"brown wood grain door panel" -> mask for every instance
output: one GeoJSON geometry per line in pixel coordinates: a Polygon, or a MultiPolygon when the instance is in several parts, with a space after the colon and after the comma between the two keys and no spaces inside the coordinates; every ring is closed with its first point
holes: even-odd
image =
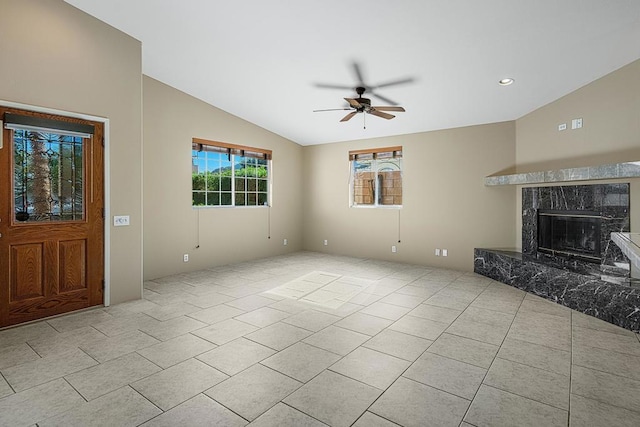
{"type": "Polygon", "coordinates": [[[86,274],[87,255],[86,250],[86,239],[78,239],[80,240],[59,241],[59,290],[61,293],[86,289],[87,285],[86,274]]]}
{"type": "Polygon", "coordinates": [[[0,107],[0,120],[6,112],[39,116],[95,125],[94,137],[83,139],[83,191],[84,215],[82,220],[62,221],[20,222],[15,219],[16,214],[13,191],[13,159],[12,130],[2,128],[4,144],[0,151],[0,327],[12,325],[103,303],[104,253],[104,219],[103,124],[0,107]]]}
{"type": "Polygon", "coordinates": [[[16,245],[10,247],[10,289],[9,298],[10,304],[32,298],[45,297],[46,293],[44,287],[44,274],[45,270],[44,263],[44,245],[41,243],[24,244],[16,245]]]}

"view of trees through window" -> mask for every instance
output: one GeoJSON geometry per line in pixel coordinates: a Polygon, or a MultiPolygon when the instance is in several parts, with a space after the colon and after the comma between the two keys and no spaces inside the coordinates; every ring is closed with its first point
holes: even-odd
{"type": "Polygon", "coordinates": [[[192,149],[192,206],[266,206],[270,203],[268,197],[269,181],[269,160],[262,158],[251,157],[230,153],[192,149]]]}

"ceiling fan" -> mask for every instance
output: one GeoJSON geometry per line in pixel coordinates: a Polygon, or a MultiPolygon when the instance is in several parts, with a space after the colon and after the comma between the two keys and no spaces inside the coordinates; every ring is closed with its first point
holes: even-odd
{"type": "Polygon", "coordinates": [[[338,85],[318,83],[315,87],[335,89],[355,89],[358,96],[357,98],[344,98],[349,104],[349,108],[340,108],[317,110],[313,110],[316,112],[346,110],[352,110],[339,121],[346,122],[359,113],[368,113],[389,120],[395,117],[395,116],[384,111],[405,112],[404,108],[399,106],[393,101],[374,92],[373,91],[379,88],[408,83],[414,82],[412,78],[407,78],[375,85],[366,85],[359,64],[354,62],[353,64],[354,72],[358,82],[355,88],[351,86],[338,85]],[[371,99],[362,96],[367,91],[372,95],[391,105],[387,106],[371,106],[371,99]]]}
{"type": "Polygon", "coordinates": [[[404,108],[400,106],[372,106],[370,98],[364,98],[363,95],[366,90],[365,87],[360,86],[355,88],[358,95],[358,98],[344,98],[349,104],[349,108],[340,108],[332,109],[314,110],[314,112],[334,111],[343,110],[353,110],[340,120],[340,122],[346,122],[359,113],[366,113],[380,117],[388,120],[394,118],[395,116],[383,111],[405,112],[404,108]]]}

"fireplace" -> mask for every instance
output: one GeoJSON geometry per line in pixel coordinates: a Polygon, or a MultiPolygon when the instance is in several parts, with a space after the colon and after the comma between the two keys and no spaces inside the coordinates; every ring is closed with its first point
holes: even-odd
{"type": "Polygon", "coordinates": [[[555,267],[597,277],[605,276],[629,277],[628,260],[616,245],[611,242],[610,237],[611,232],[629,231],[629,183],[601,184],[568,186],[524,187],[522,191],[522,255],[524,259],[543,263],[555,267]]]}
{"type": "Polygon", "coordinates": [[[602,217],[600,212],[589,211],[538,210],[537,217],[538,251],[556,256],[574,257],[589,262],[600,264],[602,260],[601,253],[601,223],[602,217]]]}
{"type": "Polygon", "coordinates": [[[633,331],[640,332],[640,285],[630,277],[629,261],[610,237],[612,232],[628,232],[630,223],[629,183],[568,186],[526,187],[522,188],[522,251],[499,249],[474,249],[474,271],[480,274],[633,331]]]}

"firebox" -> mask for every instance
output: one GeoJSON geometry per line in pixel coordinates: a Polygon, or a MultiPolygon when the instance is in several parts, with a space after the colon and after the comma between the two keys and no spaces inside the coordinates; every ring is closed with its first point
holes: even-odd
{"type": "Polygon", "coordinates": [[[576,258],[595,263],[601,263],[601,222],[602,216],[600,212],[584,211],[538,210],[538,226],[537,231],[538,251],[558,256],[565,256],[571,258],[576,258]]]}

